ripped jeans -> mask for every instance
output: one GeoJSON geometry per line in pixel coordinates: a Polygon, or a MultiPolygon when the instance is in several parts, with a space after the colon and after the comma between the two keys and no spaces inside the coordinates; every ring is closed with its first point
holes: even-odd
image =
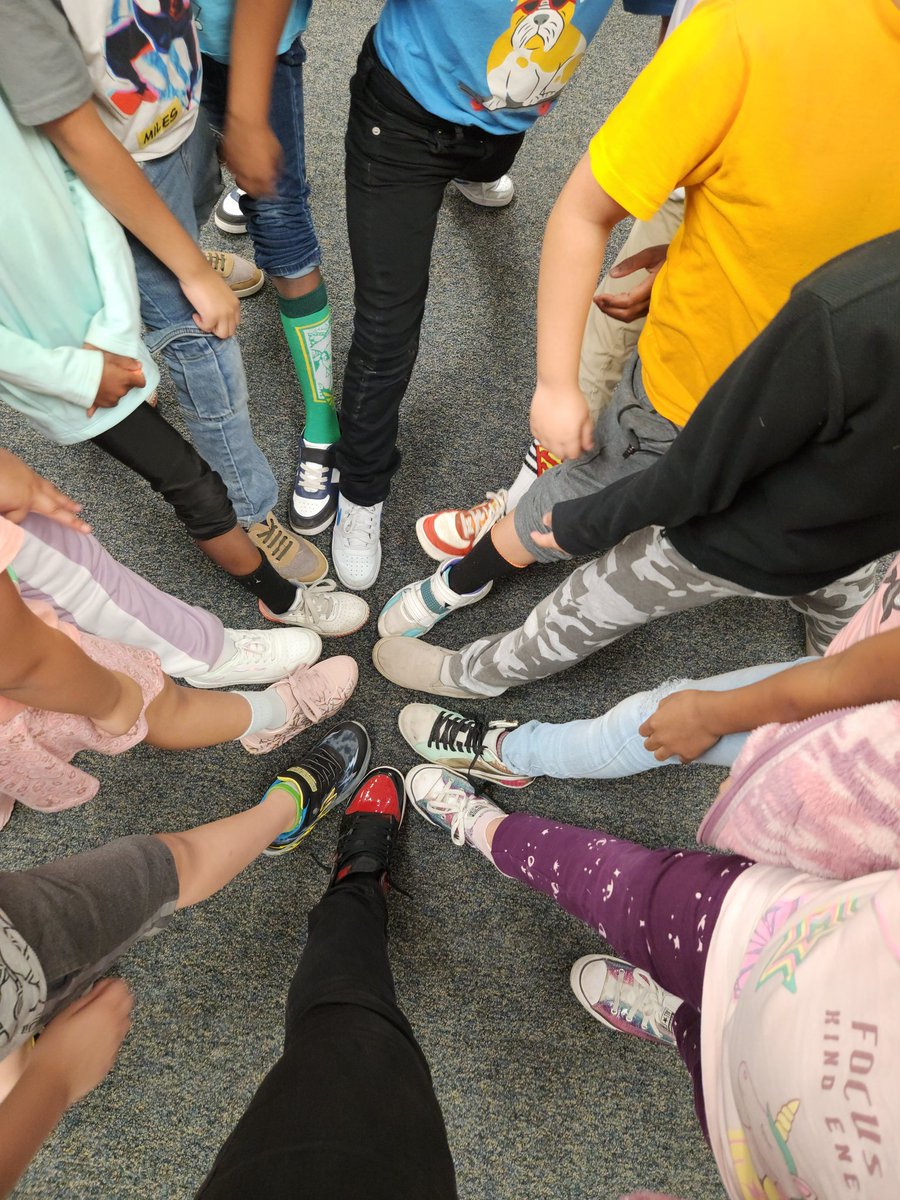
{"type": "MultiPolygon", "coordinates": [[[[670,680],[654,689],[633,694],[599,717],[556,724],[530,721],[507,733],[502,743],[502,758],[516,773],[534,776],[544,775],[560,778],[618,778],[681,762],[675,756],[660,763],[646,747],[638,731],[645,720],[654,713],[664,697],[681,690],[725,691],[749,685],[800,663],[813,660],[803,658],[793,662],[755,666],[699,680],[670,680]]],[[[732,766],[749,733],[736,733],[725,736],[694,762],[727,767],[732,766]]]]}
{"type": "MultiPolygon", "coordinates": [[[[250,422],[247,383],[237,338],[220,339],[200,331],[192,320],[193,308],[182,292],[177,278],[136,239],[129,235],[140,295],[142,319],[149,333],[145,340],[152,353],[160,353],[168,365],[193,447],[223,479],[239,522],[246,527],[263,518],[277,503],[278,488],[268,461],[255,442],[250,422]]],[[[217,200],[221,182],[214,137],[202,110],[193,131],[178,149],[165,156],[141,164],[145,176],[194,241],[217,200]]]]}

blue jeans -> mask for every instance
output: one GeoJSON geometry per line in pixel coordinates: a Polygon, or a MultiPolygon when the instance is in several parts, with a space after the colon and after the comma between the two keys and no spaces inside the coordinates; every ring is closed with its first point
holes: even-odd
{"type": "MultiPolygon", "coordinates": [[[[257,265],[274,277],[299,278],[314,271],[321,264],[321,253],[309,206],[310,187],[306,177],[303,84],[303,68],[306,52],[299,35],[290,48],[276,59],[268,121],[282,148],[283,157],[276,199],[258,199],[246,194],[241,199],[241,208],[248,218],[248,231],[253,242],[257,265]]],[[[203,55],[204,84],[202,102],[212,128],[219,132],[223,130],[229,66],[203,55]]]]}
{"type": "MultiPolygon", "coordinates": [[[[677,756],[660,763],[646,747],[638,729],[656,710],[663,698],[675,692],[690,688],[708,691],[722,691],[747,686],[812,658],[792,662],[755,666],[700,680],[675,680],[666,682],[655,689],[633,694],[600,717],[557,724],[531,721],[509,732],[504,738],[501,750],[503,761],[517,773],[534,776],[546,775],[558,778],[618,778],[669,765],[681,765],[677,756]]],[[[731,767],[749,734],[737,733],[724,736],[695,762],[731,767]]]]}
{"type": "MultiPolygon", "coordinates": [[[[137,276],[143,321],[150,333],[146,340],[151,352],[161,352],[171,373],[190,437],[197,451],[223,479],[240,523],[246,526],[264,517],[277,503],[278,487],[267,460],[255,442],[250,423],[247,384],[237,339],[222,339],[199,331],[192,318],[194,309],[183,294],[176,277],[136,239],[129,235],[137,276]]],[[[201,110],[194,130],[179,148],[168,155],[141,164],[146,177],[183,227],[196,240],[217,199],[221,185],[214,137],[201,110]]]]}

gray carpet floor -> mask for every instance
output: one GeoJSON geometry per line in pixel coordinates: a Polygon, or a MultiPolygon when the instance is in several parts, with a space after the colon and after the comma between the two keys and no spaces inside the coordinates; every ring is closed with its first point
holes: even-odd
{"type": "MultiPolygon", "coordinates": [[[[396,879],[412,896],[391,899],[392,955],[399,996],[431,1064],[465,1200],[600,1200],[643,1185],[699,1200],[722,1196],[716,1170],[694,1120],[688,1079],[674,1053],[606,1032],[587,1017],[568,990],[569,964],[599,946],[596,937],[542,898],[502,879],[478,854],[458,849],[412,814],[399,850],[396,879]]],[[[86,1198],[189,1197],[280,1048],[283,996],[305,938],[305,916],[328,878],[306,849],[282,861],[261,860],[202,908],[180,914],[166,934],[137,948],[120,967],[137,994],[134,1027],[108,1082],[70,1113],[27,1173],[17,1196],[86,1198]]],[[[625,16],[616,6],[559,106],[529,134],[515,168],[518,197],[509,209],[485,212],[449,194],[440,220],[422,351],[402,414],[404,463],[386,509],[383,574],[368,597],[375,613],[397,586],[429,570],[412,532],[416,517],[435,507],[472,501],[513,477],[524,445],[533,375],[534,289],[542,231],[553,200],[585,145],[655,46],[656,21],[625,16]]],[[[40,815],[20,807],[0,839],[0,869],[21,868],[129,833],[188,827],[242,808],[258,797],[274,771],[294,760],[296,748],[257,760],[232,746],[175,755],[140,747],[119,760],[84,756],[103,783],[95,802],[60,815],[40,815]]],[[[783,605],[737,600],[650,626],[577,669],[479,707],[489,715],[557,720],[596,714],[632,691],[672,676],[704,674],[801,653],[800,620],[783,605]]],[[[89,445],[62,449],[43,442],[5,411],[0,417],[1,440],[79,499],[107,548],[158,585],[220,614],[232,627],[260,624],[244,593],[196,553],[164,504],[124,469],[89,445]]],[[[307,138],[314,207],[335,318],[336,367],[339,379],[350,337],[352,286],[343,211],[342,144],[352,63],[377,3],[316,5],[307,41],[307,138]]],[[[513,804],[657,845],[689,846],[722,772],[701,767],[664,771],[611,784],[538,782],[513,804]]],[[[256,431],[287,497],[301,410],[271,288],[244,303],[240,337],[250,382],[256,431]]],[[[360,685],[345,714],[366,721],[377,759],[407,769],[413,760],[396,729],[396,713],[411,697],[383,681],[369,661],[374,626],[325,651],[354,654],[361,666],[360,685]]],[[[561,569],[534,571],[444,624],[433,640],[458,647],[485,630],[512,626],[563,576],[561,569]]],[[[336,827],[325,824],[309,849],[327,859],[336,827]]],[[[249,241],[223,238],[210,225],[205,240],[250,254],[249,241]]],[[[179,423],[171,388],[162,387],[164,411],[179,423]]],[[[327,1113],[303,1112],[302,1120],[327,1120],[327,1113]]]]}

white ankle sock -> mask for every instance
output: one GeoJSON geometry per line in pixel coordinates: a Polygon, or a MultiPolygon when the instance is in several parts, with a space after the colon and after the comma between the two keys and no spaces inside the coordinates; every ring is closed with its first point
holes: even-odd
{"type": "Polygon", "coordinates": [[[233,694],[239,695],[247,701],[251,710],[251,717],[248,728],[239,736],[243,737],[267,730],[279,729],[287,720],[287,710],[285,704],[277,690],[277,684],[264,690],[255,692],[237,691],[233,694]]]}
{"type": "Polygon", "coordinates": [[[496,820],[506,815],[500,808],[493,808],[481,814],[476,820],[468,834],[473,846],[493,863],[491,850],[486,839],[487,828],[496,820]]]}

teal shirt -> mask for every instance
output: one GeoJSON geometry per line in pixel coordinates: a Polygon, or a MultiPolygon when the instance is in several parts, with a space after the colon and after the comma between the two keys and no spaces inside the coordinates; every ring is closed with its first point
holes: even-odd
{"type": "Polygon", "coordinates": [[[43,434],[62,445],[92,438],[117,424],[154,392],[160,376],[141,339],[138,294],[132,257],[121,227],[85,188],[43,136],[16,123],[0,91],[0,155],[6,180],[15,183],[0,189],[0,399],[18,411],[43,434]],[[105,351],[140,359],[147,384],[126,394],[114,408],[100,409],[89,419],[87,411],[94,401],[102,373],[102,355],[82,348],[85,341],[105,351]]]}
{"type": "MultiPolygon", "coordinates": [[[[230,45],[235,6],[235,0],[193,0],[192,9],[202,53],[222,63],[230,62],[230,45]]],[[[312,0],[293,0],[277,50],[278,55],[285,53],[301,33],[306,30],[312,0]]]]}

